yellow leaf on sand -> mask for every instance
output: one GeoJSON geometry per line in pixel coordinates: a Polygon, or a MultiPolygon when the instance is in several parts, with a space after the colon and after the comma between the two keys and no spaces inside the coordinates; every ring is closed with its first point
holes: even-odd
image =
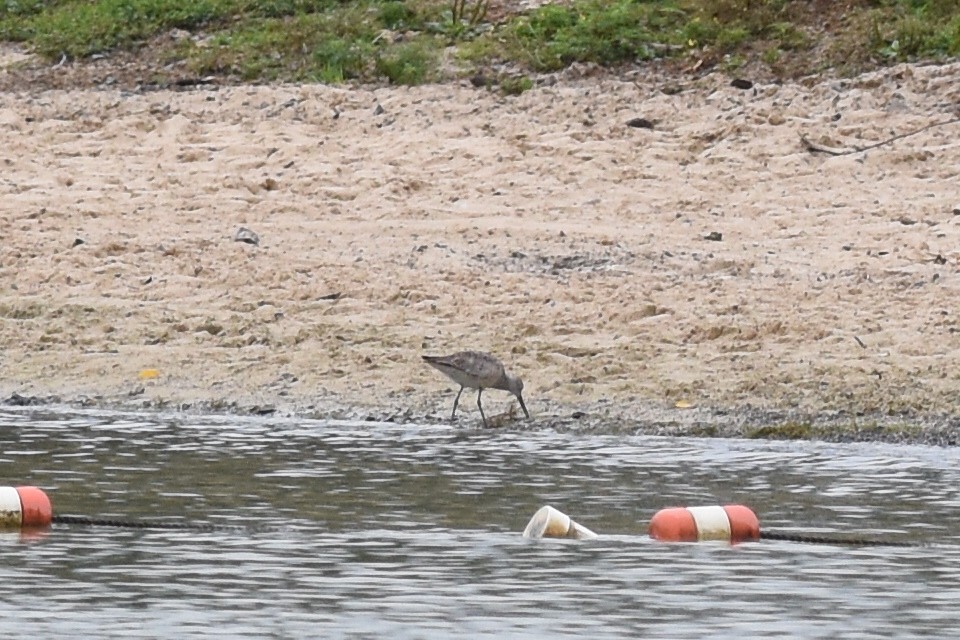
{"type": "Polygon", "coordinates": [[[690,400],[683,399],[676,401],[674,408],[683,409],[691,408],[695,406],[690,400]]]}
{"type": "Polygon", "coordinates": [[[155,369],[144,369],[139,372],[139,378],[142,380],[155,379],[159,377],[159,370],[155,369]]]}

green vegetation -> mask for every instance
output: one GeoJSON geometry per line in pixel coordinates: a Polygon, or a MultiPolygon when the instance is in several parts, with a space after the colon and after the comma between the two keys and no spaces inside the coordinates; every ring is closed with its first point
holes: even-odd
{"type": "Polygon", "coordinates": [[[874,423],[863,424],[854,422],[844,425],[818,426],[807,423],[788,422],[780,424],[767,425],[744,429],[744,437],[755,439],[802,440],[814,439],[839,440],[891,440],[896,441],[906,438],[917,437],[921,430],[920,426],[903,424],[891,425],[881,425],[874,423]]]}
{"type": "Polygon", "coordinates": [[[505,76],[501,78],[499,82],[501,91],[506,95],[519,95],[533,87],[533,80],[526,76],[505,76]]]}
{"type": "Polygon", "coordinates": [[[810,439],[818,435],[818,431],[811,424],[790,423],[762,426],[746,430],[744,436],[748,438],[759,439],[810,439]]]}
{"type": "Polygon", "coordinates": [[[494,80],[505,93],[518,94],[534,85],[527,74],[558,70],[578,61],[614,66],[659,59],[685,67],[745,67],[780,76],[794,76],[833,68],[844,74],[902,61],[960,56],[960,0],[851,0],[839,4],[779,0],[579,0],[545,5],[526,12],[504,13],[503,4],[495,17],[485,0],[0,0],[0,39],[23,42],[49,60],[82,59],[121,50],[153,55],[163,61],[185,60],[188,70],[201,75],[216,74],[248,81],[314,81],[334,83],[352,80],[415,84],[469,74],[501,64],[514,71],[494,80]]]}
{"type": "Polygon", "coordinates": [[[609,65],[635,60],[648,60],[658,56],[656,47],[665,42],[669,45],[682,45],[685,41],[683,30],[688,16],[669,3],[639,3],[632,0],[586,0],[570,6],[546,5],[511,21],[502,29],[490,36],[498,41],[505,57],[538,71],[552,71],[560,69],[574,62],[592,62],[609,65]]]}
{"type": "Polygon", "coordinates": [[[455,35],[462,36],[466,31],[477,29],[486,17],[489,6],[489,0],[451,0],[450,8],[451,10],[451,30],[455,35]]]}

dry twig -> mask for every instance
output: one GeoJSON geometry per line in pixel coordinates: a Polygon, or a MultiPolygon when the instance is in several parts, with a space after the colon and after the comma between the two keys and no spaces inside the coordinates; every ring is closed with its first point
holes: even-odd
{"type": "Polygon", "coordinates": [[[935,127],[948,125],[960,122],[960,117],[945,121],[933,123],[912,131],[894,136],[883,141],[868,145],[849,148],[841,148],[825,145],[811,140],[805,135],[801,133],[800,136],[801,141],[808,150],[812,152],[820,152],[827,153],[831,155],[844,155],[867,151],[922,132],[935,127]]]}

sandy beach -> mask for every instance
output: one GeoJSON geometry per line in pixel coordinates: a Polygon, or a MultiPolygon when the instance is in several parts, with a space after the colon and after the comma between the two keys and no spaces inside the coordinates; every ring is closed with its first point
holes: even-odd
{"type": "MultiPolygon", "coordinates": [[[[419,87],[229,86],[150,91],[133,88],[10,88],[0,93],[0,398],[106,406],[249,411],[447,421],[456,387],[420,361],[420,356],[469,348],[492,351],[522,378],[534,423],[588,415],[638,428],[646,415],[679,425],[705,415],[825,416],[953,428],[960,385],[960,123],[938,125],[866,151],[838,155],[810,151],[800,137],[834,148],[863,147],[960,117],[960,65],[900,66],[845,80],[827,78],[738,89],[722,74],[682,77],[640,71],[623,77],[568,71],[515,98],[462,83],[419,87]],[[256,233],[259,245],[235,240],[241,227],[256,233]],[[627,125],[639,117],[653,128],[627,125]]],[[[508,394],[485,393],[488,416],[516,406],[508,394]]],[[[473,397],[465,394],[460,424],[480,422],[473,397]]]]}

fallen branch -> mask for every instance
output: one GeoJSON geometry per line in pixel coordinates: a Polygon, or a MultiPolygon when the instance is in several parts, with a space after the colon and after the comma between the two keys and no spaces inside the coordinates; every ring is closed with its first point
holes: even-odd
{"type": "Polygon", "coordinates": [[[960,118],[954,118],[946,121],[933,123],[912,131],[894,136],[880,142],[868,145],[849,148],[842,148],[825,145],[811,140],[802,133],[800,135],[800,140],[809,151],[814,152],[821,152],[836,156],[857,153],[876,148],[890,143],[922,132],[935,127],[948,125],[960,122],[960,118]]]}
{"type": "Polygon", "coordinates": [[[842,155],[859,151],[859,149],[852,150],[828,146],[812,141],[803,134],[800,134],[801,141],[808,150],[812,152],[820,152],[827,153],[831,155],[842,155]]]}

